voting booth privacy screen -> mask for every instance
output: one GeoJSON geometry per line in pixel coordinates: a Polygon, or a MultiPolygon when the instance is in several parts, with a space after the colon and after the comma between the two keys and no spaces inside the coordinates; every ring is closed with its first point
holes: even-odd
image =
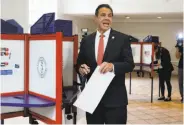
{"type": "Polygon", "coordinates": [[[50,35],[31,35],[27,34],[23,35],[2,35],[1,40],[1,76],[2,80],[1,85],[1,108],[2,110],[1,115],[1,119],[11,118],[9,117],[23,116],[24,108],[29,108],[29,113],[34,117],[46,123],[51,124],[62,124],[62,86],[73,86],[73,81],[76,77],[73,71],[74,64],[77,57],[76,51],[78,47],[76,39],[77,37],[74,36],[70,37],[63,37],[62,33],[57,33],[50,35]]]}
{"type": "MultiPolygon", "coordinates": [[[[1,51],[0,49],[1,55],[1,67],[0,71],[1,83],[1,93],[16,93],[18,94],[23,93],[24,89],[25,75],[24,76],[25,62],[24,57],[26,56],[24,55],[25,49],[25,40],[23,35],[17,35],[14,39],[12,35],[8,38],[4,39],[1,40],[1,51]],[[14,85],[15,83],[16,81],[16,86],[14,85]]],[[[21,107],[13,108],[15,107],[6,107],[2,106],[1,109],[1,113],[2,113],[14,112],[23,111],[23,108],[21,107]]],[[[4,37],[6,37],[5,35],[4,37]]]]}
{"type": "Polygon", "coordinates": [[[20,91],[24,91],[24,65],[24,40],[1,40],[1,68],[0,72],[1,78],[1,82],[5,84],[1,87],[1,91],[2,93],[11,92],[20,91]],[[16,87],[11,87],[13,82],[17,81],[16,87]]]}
{"type": "MultiPolygon", "coordinates": [[[[141,63],[141,44],[133,43],[131,43],[132,53],[134,61],[134,63],[139,64],[141,63]]],[[[140,70],[140,66],[135,66],[134,70],[140,70]]]]}
{"type": "Polygon", "coordinates": [[[150,72],[152,71],[151,65],[154,55],[153,57],[154,53],[152,50],[154,48],[152,44],[143,44],[143,51],[142,49],[143,53],[142,51],[143,57],[142,55],[143,60],[142,58],[142,62],[144,65],[142,66],[142,70],[150,72]]]}
{"type": "MultiPolygon", "coordinates": [[[[35,40],[34,41],[34,37],[29,39],[29,91],[32,93],[36,94],[43,95],[51,99],[56,102],[58,98],[61,102],[61,91],[60,89],[60,92],[56,91],[57,90],[56,87],[59,87],[61,88],[61,84],[57,84],[59,85],[57,86],[56,75],[56,69],[60,67],[57,67],[56,64],[56,53],[61,53],[61,50],[56,52],[56,42],[57,44],[56,39],[52,40],[44,40],[42,36],[42,38],[40,37],[35,38],[40,40],[35,40]],[[56,94],[60,94],[59,96],[56,94]]],[[[40,115],[50,119],[54,121],[56,121],[56,112],[57,108],[56,104],[55,106],[44,108],[40,107],[42,108],[35,107],[37,108],[29,108],[29,110],[40,115]]]]}
{"type": "Polygon", "coordinates": [[[155,60],[154,47],[154,43],[138,42],[140,43],[131,43],[132,53],[135,65],[134,71],[138,71],[142,70],[144,71],[151,72],[155,67],[156,66],[152,66],[151,63],[155,60]]]}

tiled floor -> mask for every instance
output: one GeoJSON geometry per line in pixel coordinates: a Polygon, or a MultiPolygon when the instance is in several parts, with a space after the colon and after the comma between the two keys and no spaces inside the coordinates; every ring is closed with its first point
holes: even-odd
{"type": "MultiPolygon", "coordinates": [[[[158,78],[156,77],[154,78],[153,95],[153,103],[150,103],[151,85],[151,79],[146,76],[144,78],[138,77],[133,77],[132,82],[132,93],[131,95],[129,94],[128,116],[128,124],[183,124],[183,105],[180,101],[179,89],[178,87],[177,76],[173,76],[171,81],[172,87],[172,101],[170,102],[159,101],[157,100],[158,96],[158,78]]],[[[129,92],[129,80],[127,77],[126,82],[127,92],[129,92]]],[[[167,96],[167,92],[166,90],[166,94],[167,96]]]]}
{"type": "MultiPolygon", "coordinates": [[[[154,93],[153,99],[153,103],[150,103],[151,84],[151,80],[146,74],[144,78],[133,76],[132,81],[132,95],[128,94],[129,98],[128,113],[128,124],[183,124],[183,105],[180,101],[180,97],[179,92],[177,78],[176,76],[173,76],[171,81],[172,87],[172,101],[170,102],[159,101],[157,100],[158,96],[158,77],[154,78],[154,88],[153,95],[154,93]]],[[[27,124],[28,122],[28,118],[24,118],[20,117],[18,118],[13,118],[5,120],[5,124],[22,124],[27,124]]],[[[85,112],[79,111],[78,117],[77,124],[86,124],[85,116],[85,112]]],[[[129,93],[129,79],[127,75],[126,81],[127,93],[129,93]]],[[[67,124],[71,124],[72,123],[71,119],[70,121],[65,120],[67,124]]],[[[39,121],[39,123],[43,123],[41,122],[39,121]]],[[[166,93],[167,95],[167,90],[166,93]]]]}

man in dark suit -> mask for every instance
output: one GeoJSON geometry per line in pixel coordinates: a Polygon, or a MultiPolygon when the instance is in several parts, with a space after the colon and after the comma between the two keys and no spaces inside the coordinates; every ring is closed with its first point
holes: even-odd
{"type": "Polygon", "coordinates": [[[159,47],[159,45],[157,44],[155,44],[155,53],[157,61],[154,62],[154,63],[159,65],[158,71],[159,75],[159,84],[161,91],[161,97],[157,99],[159,100],[170,101],[171,101],[171,95],[172,87],[170,82],[171,78],[171,74],[174,69],[172,65],[169,51],[165,48],[163,47],[159,47]],[[166,99],[165,94],[165,87],[164,82],[166,82],[168,91],[168,95],[166,99]]]}
{"type": "MultiPolygon", "coordinates": [[[[106,91],[99,104],[95,110],[93,114],[86,113],[87,123],[88,124],[126,124],[127,118],[127,103],[128,105],[127,94],[125,84],[125,73],[131,72],[134,67],[134,63],[132,53],[128,36],[112,29],[111,28],[112,19],[113,15],[113,11],[111,7],[106,4],[102,4],[97,7],[95,14],[95,20],[98,26],[97,31],[89,35],[82,39],[81,43],[80,50],[77,61],[77,72],[84,76],[84,75],[89,79],[92,74],[97,66],[100,65],[100,72],[103,73],[110,72],[114,72],[115,76],[106,91]]],[[[95,94],[95,89],[94,92],[95,94]]]]}
{"type": "Polygon", "coordinates": [[[183,85],[183,40],[184,38],[180,38],[179,40],[178,38],[178,42],[176,46],[175,45],[176,49],[175,55],[178,60],[179,58],[178,69],[178,77],[179,87],[181,98],[181,102],[183,103],[184,102],[183,99],[183,90],[184,92],[183,85]],[[180,40],[180,44],[179,42],[180,40]]]}

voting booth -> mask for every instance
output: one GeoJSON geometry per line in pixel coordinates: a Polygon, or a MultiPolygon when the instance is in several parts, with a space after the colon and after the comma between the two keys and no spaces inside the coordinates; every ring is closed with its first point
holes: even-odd
{"type": "Polygon", "coordinates": [[[137,43],[131,43],[132,54],[133,56],[135,66],[134,71],[138,71],[141,70],[142,58],[141,54],[142,56],[141,48],[142,50],[141,46],[142,47],[141,43],[135,42],[137,43]]]}
{"type": "Polygon", "coordinates": [[[19,35],[11,35],[1,34],[1,68],[0,73],[2,81],[1,84],[1,123],[3,124],[5,119],[19,116],[30,117],[30,123],[34,125],[34,120],[37,119],[42,121],[48,124],[62,124],[64,119],[62,119],[62,110],[67,106],[72,105],[76,98],[78,92],[77,87],[74,87],[74,81],[76,81],[77,75],[74,71],[74,65],[76,62],[78,47],[78,37],[77,35],[70,37],[63,37],[62,33],[58,32],[56,34],[42,35],[31,35],[27,34],[19,35]],[[65,96],[62,94],[65,93],[65,96]]]}
{"type": "MultiPolygon", "coordinates": [[[[152,74],[157,67],[158,66],[151,63],[155,60],[154,47],[154,43],[149,42],[149,43],[144,42],[140,42],[138,43],[131,43],[132,52],[135,65],[135,67],[133,71],[134,72],[146,72],[152,74]]],[[[151,76],[151,103],[153,100],[153,76],[151,76]]],[[[130,87],[129,94],[131,94],[131,79],[132,75],[130,72],[130,87]]]]}
{"type": "MultiPolygon", "coordinates": [[[[24,111],[24,107],[9,107],[11,106],[11,102],[10,105],[7,101],[13,99],[21,99],[20,95],[23,95],[26,89],[25,85],[26,81],[26,74],[25,76],[26,70],[26,66],[25,61],[26,61],[25,57],[26,57],[25,53],[26,49],[25,50],[26,46],[25,42],[26,40],[24,36],[25,35],[1,35],[1,68],[0,72],[1,78],[1,123],[3,122],[2,118],[3,119],[15,116],[23,116],[24,111]],[[3,104],[4,98],[5,97],[6,98],[10,97],[8,98],[5,104],[3,104]],[[15,96],[13,97],[11,99],[11,96],[15,96]],[[11,115],[10,117],[10,113],[12,113],[11,115]]],[[[15,102],[15,100],[12,100],[12,102],[15,102]]]]}

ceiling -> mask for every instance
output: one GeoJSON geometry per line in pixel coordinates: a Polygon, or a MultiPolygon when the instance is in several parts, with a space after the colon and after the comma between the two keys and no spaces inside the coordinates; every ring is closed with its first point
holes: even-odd
{"type": "Polygon", "coordinates": [[[157,14],[137,14],[123,15],[115,15],[114,18],[119,19],[126,19],[127,16],[131,18],[129,19],[157,19],[157,17],[161,17],[163,19],[183,19],[183,14],[181,13],[177,13],[163,14],[159,13],[157,14]]]}
{"type": "MultiPolygon", "coordinates": [[[[168,14],[164,13],[165,14],[160,13],[156,14],[157,13],[153,14],[114,14],[113,20],[125,20],[123,21],[127,20],[183,20],[183,13],[166,13],[168,14]],[[127,17],[131,17],[129,19],[125,18],[127,17]],[[157,17],[161,17],[161,19],[160,18],[158,19],[157,17]]],[[[71,15],[69,16],[73,16],[77,18],[93,19],[94,17],[94,15],[71,15]]]]}

